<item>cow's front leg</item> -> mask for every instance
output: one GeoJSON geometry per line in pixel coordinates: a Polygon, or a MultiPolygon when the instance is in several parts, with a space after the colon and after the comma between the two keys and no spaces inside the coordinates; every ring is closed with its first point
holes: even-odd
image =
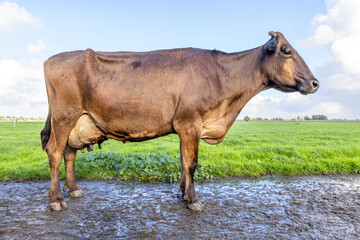
{"type": "Polygon", "coordinates": [[[72,148],[67,145],[64,151],[64,158],[66,173],[66,182],[64,186],[63,187],[64,191],[67,187],[69,189],[69,193],[71,197],[77,198],[79,197],[83,197],[83,193],[81,189],[77,183],[75,173],[75,169],[74,169],[76,154],[77,150],[72,148]]]}
{"type": "Polygon", "coordinates": [[[198,162],[198,153],[200,138],[200,129],[195,126],[188,126],[180,129],[178,133],[180,139],[180,143],[182,163],[182,176],[180,184],[180,188],[183,192],[183,199],[188,201],[188,207],[193,210],[197,210],[200,211],[204,209],[204,207],[198,198],[196,197],[194,185],[194,175],[196,171],[198,162]]]}
{"type": "Polygon", "coordinates": [[[186,179],[186,171],[184,167],[183,156],[182,158],[181,144],[180,147],[180,153],[181,169],[181,174],[180,185],[179,189],[182,193],[182,197],[185,201],[184,197],[185,193],[186,179]]]}

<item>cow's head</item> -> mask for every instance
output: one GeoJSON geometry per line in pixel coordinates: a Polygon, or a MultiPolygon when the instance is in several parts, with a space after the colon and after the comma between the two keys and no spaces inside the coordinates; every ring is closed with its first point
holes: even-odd
{"type": "Polygon", "coordinates": [[[264,57],[262,63],[262,70],[267,79],[266,85],[284,92],[291,92],[298,91],[302,94],[307,94],[316,92],[320,85],[318,80],[314,76],[305,62],[295,49],[294,49],[280,32],[268,32],[271,38],[264,46],[264,57]]]}

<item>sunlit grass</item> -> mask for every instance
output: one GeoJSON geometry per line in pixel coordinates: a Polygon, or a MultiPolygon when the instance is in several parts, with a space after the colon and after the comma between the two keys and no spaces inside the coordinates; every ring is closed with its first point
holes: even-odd
{"type": "MultiPolygon", "coordinates": [[[[224,141],[218,145],[211,145],[201,142],[199,154],[199,162],[203,164],[201,171],[206,171],[205,177],[209,175],[206,165],[211,169],[211,175],[218,177],[249,176],[253,177],[265,175],[341,174],[360,173],[360,122],[236,122],[230,130],[224,141]]],[[[0,127],[0,180],[48,179],[50,175],[47,156],[41,149],[40,135],[44,122],[18,123],[14,129],[13,123],[1,122],[0,127]]],[[[78,152],[77,167],[77,176],[81,178],[128,178],[120,175],[120,170],[115,170],[108,165],[108,170],[100,164],[96,164],[79,167],[83,162],[95,157],[97,153],[109,152],[118,154],[119,158],[132,155],[136,158],[145,153],[156,153],[161,156],[169,155],[174,163],[179,157],[179,141],[177,135],[170,135],[165,137],[139,143],[129,143],[125,144],[112,140],[104,142],[102,151],[95,146],[95,155],[90,155],[86,153],[79,159],[82,154],[78,152]]],[[[131,174],[129,178],[138,178],[141,167],[146,165],[140,165],[131,174]]],[[[159,173],[155,179],[160,179],[170,173],[159,173]]],[[[61,179],[65,176],[63,167],[61,167],[60,173],[61,179]]],[[[126,160],[121,159],[114,163],[119,164],[126,160]]],[[[172,168],[177,171],[179,164],[172,168]]]]}

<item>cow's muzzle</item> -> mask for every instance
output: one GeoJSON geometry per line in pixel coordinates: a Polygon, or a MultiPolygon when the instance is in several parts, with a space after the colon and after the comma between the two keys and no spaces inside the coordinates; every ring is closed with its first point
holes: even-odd
{"type": "Polygon", "coordinates": [[[318,80],[314,78],[315,79],[311,79],[304,82],[298,87],[299,92],[304,95],[314,93],[319,89],[320,85],[319,81],[318,80]]]}

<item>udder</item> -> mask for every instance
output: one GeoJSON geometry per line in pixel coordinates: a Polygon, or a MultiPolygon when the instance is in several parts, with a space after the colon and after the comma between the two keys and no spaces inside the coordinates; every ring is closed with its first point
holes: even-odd
{"type": "Polygon", "coordinates": [[[97,143],[99,144],[99,148],[101,148],[101,145],[100,145],[103,141],[107,139],[102,131],[97,126],[88,114],[83,114],[77,121],[69,136],[68,143],[69,146],[75,149],[79,149],[83,151],[85,147],[89,150],[87,151],[92,151],[93,149],[93,145],[97,143]]]}

